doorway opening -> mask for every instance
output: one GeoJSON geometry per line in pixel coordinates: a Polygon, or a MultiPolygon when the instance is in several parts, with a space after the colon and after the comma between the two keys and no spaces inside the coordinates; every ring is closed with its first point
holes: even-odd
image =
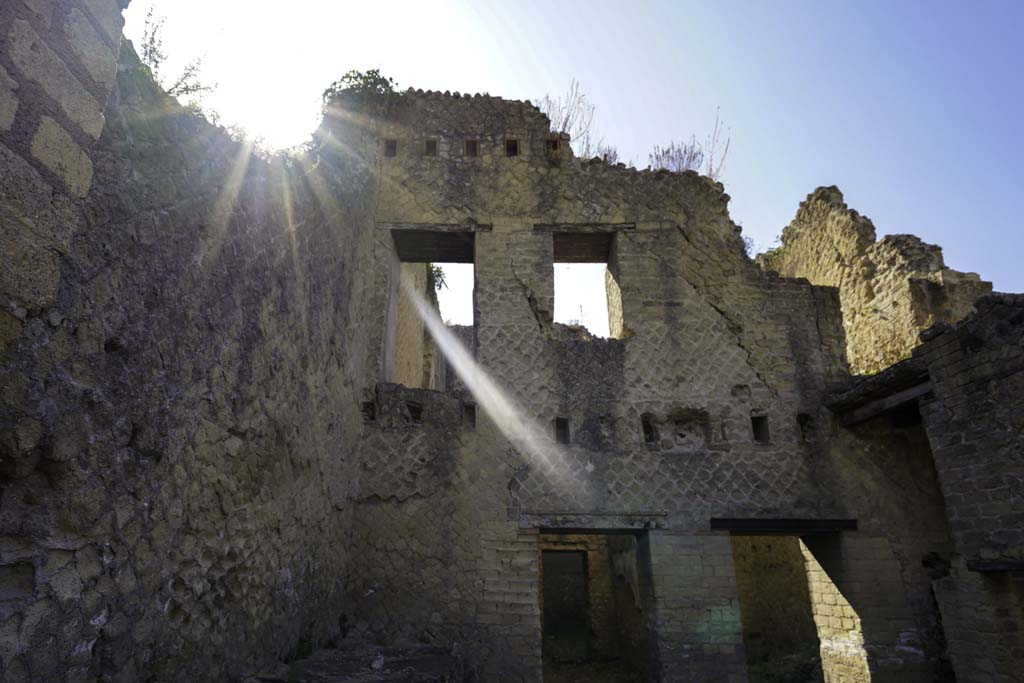
{"type": "Polygon", "coordinates": [[[648,573],[642,568],[649,565],[646,552],[646,538],[629,533],[545,533],[540,536],[541,568],[541,599],[544,683],[638,683],[647,680],[647,649],[645,597],[648,573]]]}
{"type": "Polygon", "coordinates": [[[747,657],[749,679],[751,683],[775,683],[783,681],[820,682],[824,680],[820,650],[821,644],[816,623],[815,602],[811,594],[808,563],[809,553],[798,536],[782,535],[740,535],[733,533],[731,540],[742,623],[743,640],[747,657]]]}

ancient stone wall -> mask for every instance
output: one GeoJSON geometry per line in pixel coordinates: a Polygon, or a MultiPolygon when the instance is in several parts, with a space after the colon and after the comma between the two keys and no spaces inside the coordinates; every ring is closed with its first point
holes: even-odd
{"type": "Polygon", "coordinates": [[[954,666],[961,680],[1012,680],[1024,666],[1024,595],[1019,574],[1024,564],[1024,497],[1024,473],[1020,397],[1024,388],[1024,299],[1019,295],[991,295],[978,300],[976,313],[956,326],[942,325],[929,331],[918,355],[927,362],[932,392],[920,405],[941,484],[956,552],[947,573],[937,572],[935,588],[954,666]]]}
{"type": "Polygon", "coordinates": [[[113,0],[83,0],[79,2],[35,2],[7,1],[0,9],[0,245],[0,346],[5,348],[17,338],[30,317],[37,316],[55,304],[59,280],[59,258],[67,253],[72,237],[83,225],[79,201],[92,187],[94,171],[91,151],[104,129],[103,111],[113,83],[123,21],[118,4],[113,0]]]}
{"type": "Polygon", "coordinates": [[[788,277],[807,278],[811,283],[839,288],[847,343],[847,354],[851,370],[856,373],[874,373],[908,356],[918,342],[919,333],[937,322],[955,322],[970,313],[977,298],[991,290],[991,285],[972,273],[964,273],[945,267],[940,248],[923,242],[913,235],[887,235],[876,242],[874,226],[870,220],[847,207],[839,190],[833,186],[816,190],[802,203],[793,221],[782,232],[780,247],[758,257],[761,267],[788,277]]]}
{"type": "Polygon", "coordinates": [[[900,597],[912,615],[913,623],[899,627],[899,649],[886,657],[885,661],[904,659],[923,660],[937,674],[947,666],[941,619],[932,591],[927,563],[938,557],[948,558],[953,551],[943,498],[925,431],[919,420],[913,417],[885,414],[854,425],[842,426],[826,420],[831,435],[818,435],[830,444],[818,464],[819,478],[835,495],[844,517],[857,519],[860,532],[886,539],[899,562],[898,571],[905,597],[900,597]]]}
{"type": "MultiPolygon", "coordinates": [[[[86,2],[87,25],[65,24],[67,4],[27,3],[24,7],[56,7],[44,17],[4,4],[4,30],[3,69],[19,79],[17,120],[3,139],[3,210],[23,212],[14,224],[18,239],[41,240],[3,251],[27,258],[4,285],[26,299],[8,299],[5,350],[0,358],[2,487],[0,502],[0,670],[5,681],[228,680],[336,634],[345,604],[355,440],[361,431],[358,394],[367,364],[361,293],[372,259],[372,186],[363,166],[328,149],[319,153],[320,173],[304,160],[271,163],[165,98],[128,48],[124,48],[102,138],[90,146],[103,119],[74,106],[67,112],[40,98],[62,78],[44,45],[33,38],[24,56],[11,46],[32,31],[96,31],[111,55],[117,39],[104,32],[102,2],[86,2]],[[28,161],[33,144],[20,136],[37,122],[46,131],[46,115],[88,152],[89,182],[66,166],[47,167],[47,156],[28,161]],[[36,86],[21,59],[45,60],[36,86]],[[60,227],[63,243],[57,250],[45,233],[60,227]],[[45,252],[45,266],[32,255],[45,252]]],[[[100,101],[84,64],[67,68],[100,101]]]]}
{"type": "MultiPolygon", "coordinates": [[[[501,422],[479,405],[476,426],[457,425],[453,406],[447,448],[423,426],[402,437],[381,425],[367,427],[364,467],[393,482],[420,482],[413,497],[408,483],[387,484],[356,510],[355,544],[373,553],[351,598],[376,616],[362,627],[383,637],[466,638],[470,661],[485,670],[502,670],[508,680],[531,680],[540,646],[539,617],[519,601],[539,594],[536,574],[515,586],[500,574],[493,583],[510,591],[480,594],[479,548],[489,543],[481,531],[507,522],[528,528],[657,528],[666,532],[646,544],[655,594],[645,616],[652,637],[653,665],[668,677],[692,670],[705,681],[746,667],[728,536],[719,562],[706,531],[709,517],[836,517],[851,506],[845,495],[821,488],[821,459],[832,440],[831,420],[822,407],[823,393],[847,379],[837,291],[765,275],[746,258],[719,186],[699,176],[643,172],[573,159],[564,144],[552,150],[545,121],[526,103],[411,92],[393,99],[370,119],[339,115],[337,120],[368,120],[362,153],[379,174],[377,263],[396,258],[390,230],[461,231],[475,242],[475,323],[472,342],[478,360],[543,436],[540,461],[510,442],[501,422]],[[555,237],[571,240],[582,234],[609,240],[608,264],[617,289],[608,293],[623,321],[619,339],[600,340],[552,322],[555,237]],[[402,603],[409,590],[443,581],[462,599],[457,607],[430,591],[414,606],[402,603]],[[698,569],[681,567],[660,550],[699,540],[698,569]],[[497,651],[480,629],[517,627],[497,651]],[[418,543],[409,554],[391,525],[401,519],[418,543]],[[702,631],[704,611],[728,608],[715,632],[702,631]],[[554,443],[556,417],[568,425],[568,443],[554,443]],[[434,484],[423,487],[438,460],[448,463],[434,484]],[[462,153],[469,138],[477,141],[477,157],[462,153]],[[515,138],[518,154],[509,156],[505,144],[515,138]],[[495,598],[500,621],[488,615],[495,598]],[[758,432],[753,417],[768,423],[758,432]]],[[[890,554],[886,580],[900,585],[890,618],[911,623],[872,630],[867,637],[878,652],[897,653],[903,632],[917,633],[901,578],[902,565],[890,554]]],[[[393,269],[378,267],[375,292],[389,292],[393,269]]],[[[510,549],[531,541],[518,536],[510,549]]],[[[383,317],[369,328],[387,327],[383,317]]]]}

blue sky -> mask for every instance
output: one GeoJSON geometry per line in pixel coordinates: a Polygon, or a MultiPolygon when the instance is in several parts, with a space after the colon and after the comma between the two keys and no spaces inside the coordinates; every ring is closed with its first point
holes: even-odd
{"type": "MultiPolygon", "coordinates": [[[[379,68],[403,86],[488,93],[528,100],[563,92],[575,78],[596,107],[596,128],[627,159],[644,166],[653,145],[710,133],[717,107],[731,134],[731,147],[723,179],[731,198],[730,213],[763,250],[792,218],[800,201],[818,185],[839,185],[849,205],[873,219],[879,235],[909,232],[944,247],[947,266],[979,273],[1002,291],[1024,291],[1024,236],[1021,221],[1024,145],[1024,2],[701,2],[395,2],[351,3],[323,0],[264,3],[233,1],[163,0],[156,10],[167,17],[164,45],[175,61],[205,55],[207,77],[220,85],[209,101],[227,123],[238,123],[280,145],[304,141],[315,124],[320,92],[348,69],[379,68]]],[[[149,1],[135,0],[127,12],[126,35],[137,39],[149,1]]]]}

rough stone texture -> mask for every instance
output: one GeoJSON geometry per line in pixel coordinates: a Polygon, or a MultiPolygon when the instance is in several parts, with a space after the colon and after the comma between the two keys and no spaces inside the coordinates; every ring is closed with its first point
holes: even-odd
{"type": "Polygon", "coordinates": [[[937,326],[917,353],[927,362],[934,395],[921,405],[956,549],[948,576],[938,575],[934,584],[958,681],[1012,681],[1024,668],[1024,593],[1020,576],[1024,568],[1024,423],[1019,401],[1024,389],[1024,298],[1019,295],[992,295],[978,300],[977,313],[955,326],[937,326]]]}
{"type": "Polygon", "coordinates": [[[308,155],[270,162],[174,105],[156,89],[130,50],[124,48],[105,125],[71,104],[105,101],[100,39],[115,55],[121,16],[111,0],[30,0],[0,5],[0,63],[17,104],[9,128],[0,127],[0,666],[4,681],[233,680],[341,636],[383,644],[461,645],[469,681],[539,681],[543,677],[540,555],[542,534],[627,532],[636,542],[639,659],[652,680],[747,681],[743,607],[732,539],[709,520],[857,520],[857,530],[802,540],[809,601],[827,680],[941,681],[947,650],[961,680],[1009,681],[1021,670],[1020,491],[1021,302],[1011,297],[984,298],[966,322],[929,331],[912,368],[854,384],[846,366],[867,370],[907,356],[924,326],[964,315],[987,284],[943,268],[937,250],[905,236],[874,242],[873,229],[828,189],[811,195],[767,266],[811,281],[774,276],[747,259],[722,186],[692,173],[645,172],[578,159],[535,106],[496,98],[413,92],[382,98],[336,97],[308,155]],[[475,324],[453,331],[504,395],[477,393],[441,361],[399,291],[402,270],[426,272],[421,264],[400,264],[392,229],[473,242],[475,324]],[[607,276],[612,340],[553,322],[555,238],[572,246],[609,244],[607,276]],[[907,381],[932,383],[912,402],[925,421],[891,408],[857,425],[844,422],[849,409],[883,399],[907,381]],[[87,158],[93,169],[91,184],[33,155],[33,139],[46,120],[68,136],[45,159],[87,158]],[[568,425],[567,443],[556,442],[555,422],[568,425]],[[478,141],[479,156],[463,155],[466,139],[478,141]],[[751,420],[767,419],[767,436],[751,420]]]}
{"type": "Polygon", "coordinates": [[[782,231],[780,248],[758,256],[762,267],[788,277],[806,278],[814,284],[839,287],[847,345],[847,354],[851,370],[856,373],[873,373],[907,357],[918,342],[918,334],[936,322],[955,322],[970,313],[976,298],[991,291],[991,283],[982,281],[977,274],[960,272],[945,267],[940,247],[923,243],[914,235],[888,235],[876,242],[874,226],[870,220],[847,207],[839,190],[834,187],[816,189],[801,205],[793,221],[782,231]]]}
{"type": "Polygon", "coordinates": [[[788,536],[747,536],[733,535],[732,542],[738,595],[743,625],[743,639],[751,669],[751,683],[763,680],[821,680],[822,672],[820,660],[818,634],[812,611],[808,574],[799,538],[788,536]]]}
{"type": "Polygon", "coordinates": [[[98,138],[104,126],[101,105],[75,77],[61,59],[59,55],[49,48],[26,20],[16,20],[11,27],[7,40],[7,44],[13,63],[25,77],[43,87],[47,94],[60,105],[65,115],[93,139],[98,138]]]}
{"type": "MultiPolygon", "coordinates": [[[[336,180],[255,158],[249,149],[176,106],[156,90],[130,50],[126,50],[106,132],[92,154],[97,174],[82,210],[86,229],[68,235],[56,292],[44,312],[24,316],[24,329],[3,358],[0,455],[5,489],[0,502],[0,561],[8,590],[0,621],[17,638],[5,640],[4,680],[228,680],[252,671],[260,662],[336,634],[345,608],[354,448],[362,420],[352,387],[365,350],[356,334],[365,315],[354,295],[372,240],[368,177],[360,168],[325,152],[319,158],[336,180]]],[[[46,201],[60,208],[60,198],[38,197],[40,211],[18,209],[30,198],[6,183],[15,198],[3,207],[46,218],[46,201]]],[[[17,157],[3,171],[18,173],[17,157]]]]}
{"type": "Polygon", "coordinates": [[[71,8],[66,15],[62,28],[75,54],[97,85],[106,90],[112,87],[116,73],[115,60],[116,54],[96,31],[85,14],[76,8],[71,8]]]}
{"type": "Polygon", "coordinates": [[[32,155],[49,169],[61,177],[72,194],[83,198],[91,185],[93,172],[92,163],[88,156],[54,120],[48,117],[43,117],[31,145],[32,155]]]}
{"type": "Polygon", "coordinates": [[[5,180],[0,186],[0,258],[4,263],[0,279],[0,336],[5,347],[20,333],[27,315],[52,306],[58,285],[58,258],[67,251],[68,241],[82,223],[78,201],[90,187],[92,171],[90,152],[103,127],[102,109],[111,88],[120,36],[120,8],[111,1],[88,3],[116,18],[117,30],[99,46],[78,3],[66,0],[27,0],[0,5],[0,172],[5,180]],[[90,71],[109,74],[106,79],[90,77],[90,71]]]}
{"type": "Polygon", "coordinates": [[[4,68],[0,65],[0,130],[9,131],[13,124],[18,107],[18,99],[16,93],[18,86],[17,81],[13,80],[4,68]]]}
{"type": "Polygon", "coordinates": [[[421,645],[401,648],[346,644],[341,648],[324,649],[287,667],[280,667],[280,672],[256,674],[245,683],[463,683],[463,664],[456,648],[433,647],[421,645]]]}
{"type": "Polygon", "coordinates": [[[935,593],[942,612],[945,634],[950,646],[950,654],[958,681],[969,683],[1011,683],[1020,679],[1024,656],[1024,585],[1019,574],[1000,572],[981,573],[969,570],[962,559],[954,562],[948,574],[934,581],[935,593]]]}

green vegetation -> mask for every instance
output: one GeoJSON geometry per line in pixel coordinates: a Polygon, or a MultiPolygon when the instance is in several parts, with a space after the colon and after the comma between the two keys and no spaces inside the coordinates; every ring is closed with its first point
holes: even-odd
{"type": "Polygon", "coordinates": [[[366,101],[383,98],[397,94],[395,81],[389,77],[383,76],[376,68],[366,71],[350,70],[339,79],[330,85],[323,93],[323,101],[325,105],[342,93],[366,101]]]}

